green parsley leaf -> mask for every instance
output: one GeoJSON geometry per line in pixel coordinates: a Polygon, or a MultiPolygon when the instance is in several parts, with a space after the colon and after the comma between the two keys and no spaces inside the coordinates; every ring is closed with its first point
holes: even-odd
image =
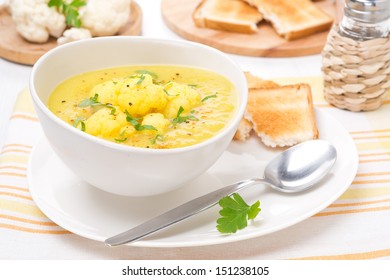
{"type": "Polygon", "coordinates": [[[157,130],[154,126],[150,125],[141,125],[139,124],[135,126],[135,128],[137,131],[148,130],[157,130]]]}
{"type": "Polygon", "coordinates": [[[141,76],[137,82],[136,85],[141,85],[141,84],[145,78],[145,75],[143,74],[141,74],[141,76]]]}
{"type": "Polygon", "coordinates": [[[81,7],[86,5],[86,1],[82,0],[73,0],[70,5],[74,7],[81,7]]]}
{"type": "Polygon", "coordinates": [[[172,120],[172,124],[175,126],[180,123],[187,122],[189,120],[196,121],[200,120],[199,119],[192,115],[182,116],[180,115],[183,113],[184,109],[181,105],[177,113],[177,116],[173,119],[172,120]]]}
{"type": "Polygon", "coordinates": [[[85,107],[96,105],[103,105],[99,102],[98,101],[98,94],[95,94],[94,97],[91,97],[86,99],[82,101],[78,104],[78,107],[84,108],[85,107]]]}
{"type": "Polygon", "coordinates": [[[81,125],[81,131],[85,131],[86,127],[84,120],[84,118],[80,116],[76,118],[74,122],[73,126],[77,128],[80,123],[81,125]]]}
{"type": "Polygon", "coordinates": [[[151,144],[154,144],[152,145],[156,144],[157,141],[164,141],[165,139],[163,135],[158,134],[153,138],[151,140],[151,144]]]}
{"type": "Polygon", "coordinates": [[[127,110],[125,110],[126,118],[127,121],[132,124],[137,131],[150,130],[157,130],[154,126],[150,125],[141,125],[139,122],[140,118],[135,118],[131,116],[127,110]]]}
{"type": "Polygon", "coordinates": [[[77,27],[81,27],[82,23],[79,17],[79,14],[78,9],[81,7],[86,5],[86,1],[82,0],[74,0],[68,4],[67,1],[63,0],[51,0],[47,3],[49,7],[56,7],[58,12],[59,12],[65,15],[67,25],[70,26],[77,27]]]}
{"type": "Polygon", "coordinates": [[[107,108],[111,109],[111,115],[115,115],[116,111],[116,108],[110,103],[108,103],[104,104],[98,101],[98,94],[95,94],[94,97],[91,97],[81,101],[78,105],[78,107],[82,108],[90,106],[104,106],[107,108]]]}
{"type": "Polygon", "coordinates": [[[105,106],[106,107],[110,109],[111,109],[111,115],[115,115],[116,109],[111,103],[106,103],[105,106]]]}
{"type": "Polygon", "coordinates": [[[232,196],[228,196],[220,199],[219,204],[222,208],[219,212],[221,216],[217,221],[217,228],[219,232],[224,233],[235,233],[236,231],[247,227],[247,221],[252,220],[256,217],[261,210],[259,206],[260,206],[260,201],[257,201],[254,203],[250,207],[238,193],[234,193],[232,196]]]}
{"type": "Polygon", "coordinates": [[[64,3],[63,0],[51,0],[48,2],[48,6],[50,7],[54,7],[61,8],[64,3]]]}
{"type": "Polygon", "coordinates": [[[117,142],[123,142],[127,140],[129,138],[125,137],[127,138],[119,139],[115,138],[114,140],[117,142]]]}
{"type": "Polygon", "coordinates": [[[136,70],[136,73],[139,74],[143,75],[146,74],[150,75],[155,81],[158,77],[159,76],[155,73],[147,70],[136,70]]]}
{"type": "Polygon", "coordinates": [[[217,98],[217,94],[215,93],[216,94],[209,95],[205,97],[201,100],[201,102],[205,102],[207,100],[211,98],[217,98]]]}
{"type": "Polygon", "coordinates": [[[173,84],[170,80],[169,82],[165,84],[163,90],[167,96],[177,96],[180,94],[171,94],[167,91],[173,86],[173,84]]]}

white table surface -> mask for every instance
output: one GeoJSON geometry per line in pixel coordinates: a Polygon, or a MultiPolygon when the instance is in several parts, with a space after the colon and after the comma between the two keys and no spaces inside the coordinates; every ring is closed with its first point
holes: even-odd
{"type": "MultiPolygon", "coordinates": [[[[278,77],[299,76],[320,75],[321,58],[320,55],[307,56],[292,58],[267,58],[230,55],[242,68],[264,78],[278,77]]],[[[17,95],[20,91],[28,86],[29,78],[32,67],[11,62],[0,58],[0,151],[3,146],[7,131],[7,127],[17,95]]],[[[138,0],[137,2],[142,9],[143,15],[142,36],[163,38],[182,39],[168,28],[163,21],[160,10],[160,0],[138,0]]],[[[5,0],[0,0],[0,4],[4,1],[5,0]]]]}

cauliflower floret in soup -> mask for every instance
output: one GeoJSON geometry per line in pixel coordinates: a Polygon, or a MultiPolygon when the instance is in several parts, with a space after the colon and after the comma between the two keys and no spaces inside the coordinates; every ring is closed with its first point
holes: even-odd
{"type": "Polygon", "coordinates": [[[147,74],[137,75],[137,76],[126,79],[122,85],[117,101],[122,111],[126,111],[132,116],[136,117],[145,115],[149,113],[157,112],[161,112],[165,107],[167,103],[167,96],[159,85],[153,84],[153,80],[151,76],[147,74]]]}
{"type": "Polygon", "coordinates": [[[164,115],[169,118],[175,118],[178,112],[181,106],[186,114],[189,111],[194,107],[200,104],[201,98],[199,92],[187,85],[173,82],[169,84],[171,85],[166,86],[166,90],[169,95],[169,101],[166,106],[164,110],[164,115]]]}
{"type": "Polygon", "coordinates": [[[115,136],[119,134],[122,127],[127,125],[126,116],[124,113],[120,112],[120,110],[116,110],[113,115],[111,108],[102,108],[96,112],[85,121],[86,131],[88,133],[97,136],[101,136],[110,137],[115,136]]]}

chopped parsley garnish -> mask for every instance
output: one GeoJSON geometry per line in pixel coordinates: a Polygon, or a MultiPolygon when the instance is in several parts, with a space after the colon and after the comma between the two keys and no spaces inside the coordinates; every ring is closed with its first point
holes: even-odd
{"type": "Polygon", "coordinates": [[[117,142],[124,142],[129,138],[125,137],[127,138],[119,139],[115,138],[114,140],[117,142]]]}
{"type": "Polygon", "coordinates": [[[137,131],[150,130],[157,130],[154,126],[150,125],[141,125],[139,122],[140,118],[135,118],[130,115],[127,110],[125,111],[126,115],[126,120],[134,126],[134,127],[137,131]]]}
{"type": "Polygon", "coordinates": [[[114,115],[116,111],[116,109],[112,104],[108,103],[105,104],[105,106],[110,109],[111,109],[111,115],[114,115]]]}
{"type": "Polygon", "coordinates": [[[146,74],[150,75],[155,81],[158,77],[159,76],[155,73],[147,70],[136,70],[136,73],[139,74],[143,75],[146,74]]]}
{"type": "Polygon", "coordinates": [[[217,98],[217,93],[211,95],[209,95],[205,97],[201,100],[201,102],[205,102],[207,100],[211,98],[217,98]]]}
{"type": "Polygon", "coordinates": [[[93,95],[95,96],[86,99],[82,101],[78,104],[78,107],[82,107],[81,108],[85,107],[98,105],[102,105],[98,100],[98,94],[93,95]]]}
{"type": "Polygon", "coordinates": [[[157,141],[164,141],[165,139],[163,135],[158,134],[153,138],[151,140],[151,144],[154,144],[152,145],[156,144],[157,141]]]}
{"type": "Polygon", "coordinates": [[[77,128],[80,123],[81,126],[81,131],[85,131],[86,127],[84,120],[84,118],[80,116],[76,118],[74,122],[73,126],[77,128]]]}
{"type": "Polygon", "coordinates": [[[164,93],[168,96],[177,96],[180,94],[171,94],[167,91],[173,86],[173,84],[171,81],[165,84],[163,89],[164,93]]]}
{"type": "Polygon", "coordinates": [[[139,79],[136,84],[137,85],[141,85],[144,79],[145,79],[145,75],[143,74],[142,73],[139,79]]]}
{"type": "Polygon", "coordinates": [[[111,109],[111,115],[114,115],[116,112],[116,108],[110,103],[108,103],[104,104],[98,101],[99,94],[95,94],[94,96],[86,99],[82,101],[78,104],[78,107],[85,108],[83,107],[94,106],[104,106],[110,109],[111,109]]]}
{"type": "Polygon", "coordinates": [[[177,96],[180,94],[171,94],[164,88],[163,90],[166,95],[169,96],[177,96]]]}
{"type": "Polygon", "coordinates": [[[184,109],[181,105],[177,113],[177,116],[173,119],[172,120],[172,124],[175,126],[180,123],[186,122],[190,120],[196,121],[200,120],[199,119],[192,115],[193,111],[189,115],[185,116],[180,115],[183,113],[184,109]]]}
{"type": "Polygon", "coordinates": [[[234,193],[232,196],[228,196],[220,199],[219,204],[222,208],[218,213],[222,216],[217,221],[217,228],[219,232],[224,233],[235,233],[236,231],[247,227],[247,221],[252,220],[256,217],[261,210],[259,206],[260,206],[260,201],[257,201],[254,203],[250,207],[238,193],[234,193]]]}

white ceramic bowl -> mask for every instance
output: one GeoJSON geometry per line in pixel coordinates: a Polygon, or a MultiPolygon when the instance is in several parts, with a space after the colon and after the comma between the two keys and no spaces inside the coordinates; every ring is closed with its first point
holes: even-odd
{"type": "Polygon", "coordinates": [[[247,100],[247,86],[245,76],[238,66],[223,53],[210,47],[185,41],[166,40],[141,37],[123,37],[119,36],[89,39],[63,45],[55,48],[44,55],[33,66],[30,82],[30,90],[37,113],[45,134],[53,149],[68,167],[78,176],[89,183],[105,191],[121,195],[134,196],[146,196],[159,194],[173,190],[183,185],[203,173],[215,162],[228,146],[244,113],[247,100]],[[239,96],[238,105],[234,118],[219,134],[204,142],[188,147],[162,150],[131,147],[114,143],[92,136],[77,129],[61,120],[50,111],[46,105],[49,95],[60,82],[72,76],[85,72],[110,67],[132,65],[177,65],[199,67],[213,71],[222,75],[229,79],[235,86],[239,96]]]}

